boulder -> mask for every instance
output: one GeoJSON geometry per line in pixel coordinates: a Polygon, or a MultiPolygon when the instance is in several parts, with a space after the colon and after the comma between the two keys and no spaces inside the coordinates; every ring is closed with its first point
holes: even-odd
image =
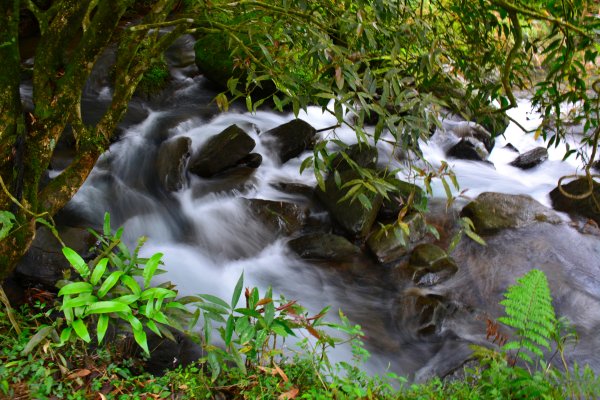
{"type": "Polygon", "coordinates": [[[262,155],[258,153],[250,153],[239,161],[238,165],[254,169],[258,168],[262,163],[263,159],[262,155]]]}
{"type": "Polygon", "coordinates": [[[455,261],[442,249],[434,244],[425,243],[416,246],[411,253],[409,261],[408,268],[413,271],[412,278],[415,283],[420,286],[432,286],[447,280],[457,272],[458,268],[455,261]]]}
{"type": "MultiPolygon", "coordinates": [[[[359,166],[363,168],[370,168],[372,169],[376,167],[378,159],[378,151],[376,147],[362,143],[358,143],[353,145],[352,145],[343,150],[347,156],[359,166]]],[[[346,170],[352,169],[350,165],[342,155],[338,154],[332,161],[332,167],[339,172],[346,170]]]]}
{"type": "Polygon", "coordinates": [[[509,164],[513,166],[524,170],[533,168],[542,163],[548,159],[548,150],[544,147],[537,147],[520,155],[514,160],[509,164]]]}
{"type": "Polygon", "coordinates": [[[248,156],[255,145],[255,141],[246,133],[235,124],[230,126],[220,133],[210,138],[193,156],[190,162],[189,170],[199,176],[207,178],[239,164],[241,160],[248,156]]]}
{"type": "Polygon", "coordinates": [[[214,175],[209,179],[198,182],[193,186],[193,197],[198,198],[210,194],[235,194],[244,193],[256,187],[257,181],[254,173],[257,169],[243,166],[238,166],[219,173],[214,175]]]}
{"type": "Polygon", "coordinates": [[[425,221],[420,213],[412,213],[404,218],[404,222],[409,226],[409,235],[407,236],[399,227],[395,226],[386,231],[383,227],[380,226],[374,229],[367,241],[367,245],[381,263],[387,263],[398,259],[408,253],[413,245],[423,238],[426,233],[425,221]]]}
{"type": "Polygon", "coordinates": [[[290,202],[258,199],[243,199],[250,211],[258,219],[271,231],[280,234],[289,235],[301,229],[305,222],[308,212],[307,208],[290,202]]]}
{"type": "Polygon", "coordinates": [[[442,121],[442,126],[445,131],[451,133],[456,137],[461,139],[472,138],[483,144],[487,152],[490,152],[493,148],[495,143],[491,134],[482,126],[474,122],[466,121],[455,121],[447,119],[442,121]]]}
{"type": "Polygon", "coordinates": [[[471,137],[467,137],[462,139],[448,150],[446,154],[448,157],[467,160],[482,161],[486,161],[489,155],[488,151],[486,149],[482,143],[475,139],[471,137]]]}
{"type": "Polygon", "coordinates": [[[316,138],[316,131],[311,125],[304,121],[299,119],[298,118],[279,126],[266,132],[261,135],[261,140],[268,149],[277,155],[281,163],[285,163],[292,158],[296,157],[306,150],[311,148],[316,138]]]}
{"type": "MultiPolygon", "coordinates": [[[[561,193],[557,187],[550,192],[550,196],[554,210],[562,211],[572,215],[588,218],[600,225],[600,211],[596,203],[600,201],[600,185],[597,181],[593,181],[593,194],[583,199],[573,199],[568,197],[561,193]]],[[[582,195],[589,191],[589,185],[586,177],[582,177],[562,186],[563,190],[568,193],[574,195],[582,195]]]]}
{"type": "Polygon", "coordinates": [[[316,260],[345,261],[349,261],[361,255],[361,249],[353,244],[345,238],[340,236],[328,233],[312,233],[289,241],[288,245],[293,252],[303,259],[316,260]]]}
{"type": "MultiPolygon", "coordinates": [[[[375,220],[382,203],[382,198],[378,195],[370,196],[371,208],[367,209],[357,200],[352,201],[348,200],[341,202],[340,201],[346,194],[350,188],[339,188],[336,183],[333,175],[330,175],[325,182],[325,191],[317,188],[316,193],[318,198],[329,212],[332,217],[341,227],[352,235],[364,238],[368,235],[375,220]]],[[[354,171],[348,170],[340,173],[342,185],[346,182],[359,178],[358,174],[354,171]]]]}
{"type": "Polygon", "coordinates": [[[187,185],[186,170],[187,164],[191,155],[191,139],[187,137],[176,137],[162,143],[159,148],[156,163],[156,167],[159,180],[165,190],[171,192],[183,189],[187,185]]]}
{"type": "Polygon", "coordinates": [[[556,224],[562,221],[560,217],[554,212],[527,195],[515,195],[490,192],[486,192],[479,195],[476,199],[465,206],[461,211],[461,215],[470,218],[473,222],[477,233],[481,235],[490,235],[503,229],[516,228],[520,228],[538,222],[547,222],[556,224]]]}
{"type": "MultiPolygon", "coordinates": [[[[41,227],[37,229],[35,238],[30,248],[20,261],[16,268],[15,273],[16,278],[28,285],[35,285],[40,284],[49,289],[54,289],[57,282],[63,278],[63,271],[67,270],[71,267],[61,250],[62,246],[46,227],[41,227]]],[[[90,259],[92,255],[89,250],[94,244],[96,240],[94,236],[85,229],[72,227],[59,227],[58,232],[65,244],[77,252],[85,259],[90,259]]]]}

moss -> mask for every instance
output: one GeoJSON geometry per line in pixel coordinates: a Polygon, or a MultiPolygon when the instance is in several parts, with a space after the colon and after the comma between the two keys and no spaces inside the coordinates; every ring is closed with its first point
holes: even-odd
{"type": "Polygon", "coordinates": [[[143,76],[137,87],[137,93],[144,96],[151,96],[160,93],[167,85],[169,81],[170,75],[167,63],[163,58],[161,60],[154,62],[143,75],[143,76]]]}

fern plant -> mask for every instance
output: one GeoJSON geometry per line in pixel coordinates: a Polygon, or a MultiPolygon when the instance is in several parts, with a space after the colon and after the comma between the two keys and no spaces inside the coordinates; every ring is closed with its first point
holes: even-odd
{"type": "Polygon", "coordinates": [[[530,364],[534,364],[534,359],[539,361],[544,358],[543,349],[551,350],[550,344],[551,338],[556,336],[557,322],[547,279],[542,271],[534,269],[517,280],[516,284],[511,286],[504,295],[505,299],[500,302],[505,308],[505,317],[498,318],[500,322],[515,329],[518,340],[507,342],[503,347],[503,351],[516,351],[516,357],[520,358],[530,364]]]}

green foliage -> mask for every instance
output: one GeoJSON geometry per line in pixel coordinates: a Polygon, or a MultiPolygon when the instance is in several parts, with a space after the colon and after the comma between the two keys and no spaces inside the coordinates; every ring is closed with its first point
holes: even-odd
{"type": "Polygon", "coordinates": [[[557,329],[557,323],[549,287],[545,274],[539,270],[533,269],[517,280],[517,284],[510,287],[504,295],[505,299],[500,302],[505,308],[506,317],[499,317],[499,321],[515,329],[519,341],[510,341],[503,346],[504,351],[516,351],[516,355],[530,364],[534,363],[533,355],[536,360],[544,359],[543,348],[550,350],[550,341],[557,329]]]}
{"type": "Polygon", "coordinates": [[[9,233],[16,222],[14,214],[8,211],[0,210],[0,240],[1,240],[8,236],[9,233]]]}
{"type": "Polygon", "coordinates": [[[65,280],[60,282],[58,296],[63,298],[60,309],[64,316],[66,324],[60,335],[61,341],[66,342],[75,337],[87,342],[91,341],[90,330],[95,330],[98,343],[102,343],[110,323],[124,325],[130,329],[137,344],[149,355],[145,327],[160,336],[173,337],[169,330],[172,326],[181,329],[180,320],[184,320],[188,312],[184,305],[176,299],[177,291],[172,289],[168,283],[155,287],[149,286],[161,263],[162,253],[157,253],[149,258],[140,258],[138,253],[145,239],[140,239],[133,253],[121,242],[122,228],[112,235],[109,215],[106,213],[103,235],[96,234],[101,245],[98,256],[87,263],[72,249],[65,247],[62,252],[79,276],[77,280],[65,280]],[[138,283],[137,277],[142,280],[142,284],[138,283]]]}
{"type": "Polygon", "coordinates": [[[162,56],[159,61],[153,62],[149,68],[144,73],[137,87],[138,92],[144,95],[148,96],[156,94],[166,87],[170,76],[167,63],[162,56]]]}

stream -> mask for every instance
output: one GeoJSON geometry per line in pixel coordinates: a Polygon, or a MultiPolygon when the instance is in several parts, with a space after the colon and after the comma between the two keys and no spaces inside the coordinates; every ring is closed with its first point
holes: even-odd
{"type": "MultiPolygon", "coordinates": [[[[273,287],[276,293],[295,300],[316,312],[328,304],[333,309],[329,316],[335,321],[338,308],[363,327],[366,347],[373,354],[366,367],[373,372],[391,371],[420,380],[437,374],[443,375],[460,366],[470,353],[469,344],[487,344],[485,319],[501,316],[500,296],[516,277],[535,267],[544,270],[549,277],[558,314],[571,318],[580,335],[580,343],[568,352],[569,360],[590,364],[597,372],[600,368],[600,338],[596,333],[600,327],[600,241],[597,236],[581,234],[567,224],[556,226],[548,224],[503,232],[488,239],[488,246],[484,247],[464,238],[452,254],[460,271],[448,281],[429,289],[415,288],[393,268],[380,265],[368,258],[332,265],[302,260],[287,247],[288,237],[271,233],[248,212],[246,198],[303,203],[306,197],[280,190],[279,183],[288,183],[317,186],[312,170],[298,171],[308,152],[281,165],[261,140],[260,133],[292,120],[294,115],[263,111],[252,114],[239,109],[219,114],[211,100],[216,93],[189,63],[191,38],[180,39],[183,50],[175,48],[167,55],[172,68],[172,81],[166,93],[152,100],[133,100],[119,138],[101,158],[87,181],[66,208],[70,215],[93,226],[99,226],[104,212],[110,212],[114,227],[123,225],[126,241],[132,245],[142,235],[148,238],[142,252],[146,255],[162,251],[166,273],[158,278],[176,283],[181,295],[208,293],[227,299],[243,271],[246,286],[273,287]],[[184,136],[191,138],[193,149],[198,149],[209,137],[236,123],[258,143],[253,151],[262,154],[263,162],[241,186],[233,181],[204,179],[189,173],[189,183],[184,189],[171,193],[161,190],[156,179],[155,160],[160,144],[166,140],[184,136]],[[421,332],[414,316],[418,301],[411,300],[415,291],[445,298],[443,315],[437,314],[435,334],[421,332]]],[[[453,219],[467,200],[487,191],[515,194],[527,194],[546,206],[550,206],[549,192],[554,188],[559,177],[574,173],[580,164],[573,158],[563,161],[564,147],[550,148],[548,160],[540,167],[524,171],[509,165],[516,154],[504,146],[510,143],[522,153],[543,144],[511,123],[504,136],[498,137],[489,159],[494,165],[472,161],[452,159],[447,160],[457,176],[463,195],[447,213],[453,219]]],[[[93,121],[110,99],[110,89],[99,81],[90,83],[83,100],[83,109],[89,121],[93,121]]],[[[337,124],[333,116],[322,113],[320,108],[310,108],[298,116],[319,130],[337,124]]],[[[541,119],[529,109],[528,100],[520,100],[520,106],[510,114],[528,128],[536,127],[541,119]]],[[[425,158],[438,167],[446,157],[441,145],[434,140],[421,145],[425,158]]],[[[444,219],[445,192],[440,182],[434,182],[431,209],[444,219]]],[[[350,143],[357,141],[350,128],[343,127],[319,135],[334,135],[350,143]]],[[[392,166],[402,166],[391,156],[392,150],[379,142],[380,155],[392,166]]],[[[348,359],[350,349],[340,348],[333,353],[334,359],[348,359]]],[[[315,224],[327,217],[316,210],[311,217],[315,224]]]]}

